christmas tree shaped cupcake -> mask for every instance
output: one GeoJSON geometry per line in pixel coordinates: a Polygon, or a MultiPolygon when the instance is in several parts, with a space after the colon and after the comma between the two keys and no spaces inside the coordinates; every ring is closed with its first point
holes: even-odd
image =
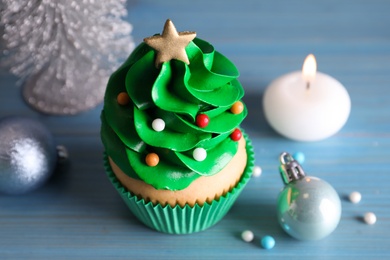
{"type": "Polygon", "coordinates": [[[162,34],[146,38],[133,52],[124,64],[111,76],[107,87],[102,115],[101,137],[105,148],[105,166],[110,180],[132,212],[147,226],[166,233],[182,234],[195,232],[203,230],[218,222],[228,211],[249,179],[253,165],[253,152],[249,140],[239,126],[248,113],[241,99],[245,93],[237,78],[240,74],[232,62],[215,50],[211,44],[196,37],[194,32],[177,32],[172,22],[167,20],[162,34]]]}

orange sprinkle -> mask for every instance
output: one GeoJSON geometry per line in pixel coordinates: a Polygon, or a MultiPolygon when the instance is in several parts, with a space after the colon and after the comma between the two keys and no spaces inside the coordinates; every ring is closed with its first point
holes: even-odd
{"type": "Polygon", "coordinates": [[[147,155],[145,159],[145,161],[147,165],[152,167],[156,166],[159,162],[159,156],[155,153],[151,153],[147,154],[147,155]]]}
{"type": "Polygon", "coordinates": [[[130,100],[130,99],[129,95],[125,92],[122,92],[118,94],[117,99],[118,104],[122,105],[123,106],[129,104],[130,100]]]}
{"type": "Polygon", "coordinates": [[[244,106],[242,102],[240,101],[236,101],[238,102],[235,102],[232,106],[230,110],[233,114],[239,114],[244,110],[244,106]]]}

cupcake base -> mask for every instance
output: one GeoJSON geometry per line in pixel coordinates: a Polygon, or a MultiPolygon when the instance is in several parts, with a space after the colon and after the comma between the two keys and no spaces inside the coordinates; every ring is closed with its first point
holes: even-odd
{"type": "Polygon", "coordinates": [[[246,140],[247,164],[240,180],[235,187],[231,189],[228,193],[215,200],[210,203],[204,203],[201,207],[198,203],[193,206],[186,205],[182,207],[178,205],[174,207],[169,205],[163,206],[159,204],[155,205],[140,198],[128,191],[118,180],[112,170],[106,154],[104,156],[104,165],[108,176],[111,182],[133,214],[142,222],[147,226],[158,231],[171,234],[188,234],[204,230],[212,226],[222,219],[230,209],[249,180],[252,173],[254,162],[254,155],[252,146],[250,141],[245,134],[244,136],[246,140]]]}

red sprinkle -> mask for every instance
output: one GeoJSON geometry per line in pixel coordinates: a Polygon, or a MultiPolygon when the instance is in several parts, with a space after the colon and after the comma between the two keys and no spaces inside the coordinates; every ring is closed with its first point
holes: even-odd
{"type": "Polygon", "coordinates": [[[242,133],[237,127],[232,133],[230,136],[233,141],[238,141],[240,140],[242,136],[242,133]]]}
{"type": "Polygon", "coordinates": [[[208,116],[205,114],[200,114],[196,116],[196,125],[199,127],[204,128],[208,125],[210,120],[208,116]]]}

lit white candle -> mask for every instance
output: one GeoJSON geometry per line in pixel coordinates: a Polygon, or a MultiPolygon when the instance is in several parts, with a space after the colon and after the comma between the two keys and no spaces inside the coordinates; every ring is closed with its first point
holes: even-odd
{"type": "Polygon", "coordinates": [[[314,55],[310,54],[305,60],[302,70],[281,76],[275,80],[269,85],[264,94],[263,105],[266,118],[270,125],[280,134],[288,138],[299,141],[316,141],[324,139],[334,134],[340,130],[346,122],[349,116],[351,107],[351,102],[348,93],[341,83],[332,77],[323,73],[317,72],[317,65],[314,55]]]}

